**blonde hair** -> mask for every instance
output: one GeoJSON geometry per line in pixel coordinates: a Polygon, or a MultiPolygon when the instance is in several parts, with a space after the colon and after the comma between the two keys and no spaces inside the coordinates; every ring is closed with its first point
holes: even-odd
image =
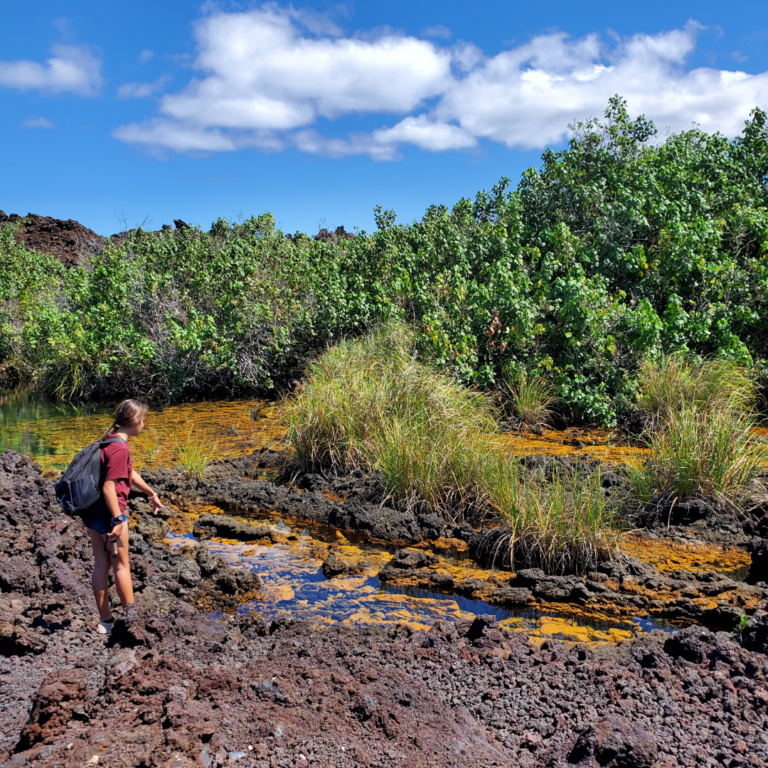
{"type": "Polygon", "coordinates": [[[116,432],[123,428],[134,426],[144,419],[149,409],[147,405],[139,401],[131,399],[126,399],[116,407],[115,414],[112,426],[107,430],[101,438],[102,441],[107,439],[116,432]]]}

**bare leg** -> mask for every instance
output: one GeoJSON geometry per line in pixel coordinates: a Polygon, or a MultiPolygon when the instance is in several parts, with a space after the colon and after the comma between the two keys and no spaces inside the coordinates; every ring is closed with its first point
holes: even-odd
{"type": "Polygon", "coordinates": [[[122,525],[122,533],[119,538],[123,546],[118,549],[118,557],[110,560],[114,571],[117,592],[123,607],[134,603],[134,597],[129,562],[129,556],[128,545],[129,533],[128,524],[122,525]]]}
{"type": "Polygon", "coordinates": [[[112,621],[112,616],[108,592],[108,575],[110,567],[110,555],[104,550],[105,537],[88,528],[94,556],[94,567],[92,577],[92,587],[101,621],[112,621]]]}

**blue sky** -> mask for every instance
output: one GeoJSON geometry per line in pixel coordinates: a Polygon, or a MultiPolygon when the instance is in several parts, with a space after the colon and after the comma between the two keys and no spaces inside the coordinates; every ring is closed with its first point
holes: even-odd
{"type": "Polygon", "coordinates": [[[768,13],[764,2],[529,3],[503,2],[272,3],[96,2],[4,3],[0,47],[0,210],[77,219],[104,235],[144,223],[155,229],[177,217],[207,227],[220,215],[233,219],[272,210],[282,230],[316,232],[319,226],[373,229],[373,205],[396,209],[400,222],[420,217],[428,204],[453,202],[490,186],[504,174],[516,182],[523,169],[537,163],[543,147],[563,145],[568,122],[600,114],[608,97],[617,91],[627,98],[631,113],[646,112],[663,133],[699,123],[704,129],[735,134],[756,104],[768,109],[768,13]]]}

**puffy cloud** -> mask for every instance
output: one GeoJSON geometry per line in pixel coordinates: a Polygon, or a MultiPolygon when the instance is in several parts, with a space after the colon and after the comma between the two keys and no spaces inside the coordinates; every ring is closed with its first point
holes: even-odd
{"type": "Polygon", "coordinates": [[[101,61],[85,47],[62,45],[53,45],[52,50],[53,56],[47,60],[45,64],[28,60],[0,61],[0,87],[7,87],[23,91],[36,90],[53,93],[71,92],[86,97],[98,95],[103,82],[101,75],[101,61]]]}
{"type": "Polygon", "coordinates": [[[594,34],[575,41],[561,33],[539,36],[525,44],[488,59],[461,79],[455,80],[434,109],[435,119],[457,123],[468,134],[506,144],[511,148],[534,149],[564,140],[568,122],[602,114],[609,97],[617,92],[626,98],[632,113],[644,113],[662,129],[682,130],[697,122],[706,130],[736,135],[752,107],[768,103],[768,72],[757,75],[706,68],[686,70],[685,61],[695,48],[698,24],[691,22],[685,28],[657,35],[637,34],[608,47],[594,34]]]}
{"type": "Polygon", "coordinates": [[[607,42],[595,33],[574,40],[562,32],[543,34],[489,57],[469,42],[441,48],[436,42],[387,31],[368,37],[347,36],[322,17],[305,18],[293,9],[281,10],[271,5],[247,12],[213,14],[196,25],[198,75],[179,92],[162,97],[157,118],[118,129],[115,135],[123,141],[179,151],[232,151],[249,146],[272,152],[291,146],[305,152],[338,157],[363,153],[381,161],[395,159],[404,144],[433,152],[471,149],[481,138],[521,149],[539,148],[564,140],[569,122],[601,114],[610,95],[623,94],[633,114],[643,112],[661,128],[682,129],[697,121],[705,130],[736,134],[753,106],[768,103],[768,73],[752,75],[736,71],[686,67],[701,27],[696,22],[657,35],[639,34],[607,42]],[[342,138],[327,138],[314,126],[321,120],[353,119],[366,115],[395,116],[392,122],[368,133],[355,131],[342,138]]]}
{"type": "Polygon", "coordinates": [[[39,117],[30,117],[25,119],[21,122],[22,127],[28,128],[49,129],[54,127],[54,123],[47,118],[41,116],[39,117]]]}
{"type": "Polygon", "coordinates": [[[151,96],[163,88],[170,78],[168,75],[164,75],[152,82],[138,83],[129,82],[122,85],[118,88],[117,93],[118,97],[122,99],[147,98],[151,96]]]}
{"type": "Polygon", "coordinates": [[[459,127],[447,123],[435,122],[424,115],[406,118],[391,128],[380,129],[373,132],[372,137],[375,142],[380,145],[395,144],[411,144],[428,151],[435,152],[469,148],[475,146],[477,142],[474,136],[468,134],[459,127]]]}

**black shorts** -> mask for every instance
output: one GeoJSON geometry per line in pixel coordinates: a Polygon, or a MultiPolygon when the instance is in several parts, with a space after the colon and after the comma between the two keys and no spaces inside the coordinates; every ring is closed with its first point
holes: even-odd
{"type": "Polygon", "coordinates": [[[93,509],[83,513],[80,515],[85,526],[99,534],[108,534],[114,526],[114,520],[109,510],[99,504],[97,504],[93,509]]]}

